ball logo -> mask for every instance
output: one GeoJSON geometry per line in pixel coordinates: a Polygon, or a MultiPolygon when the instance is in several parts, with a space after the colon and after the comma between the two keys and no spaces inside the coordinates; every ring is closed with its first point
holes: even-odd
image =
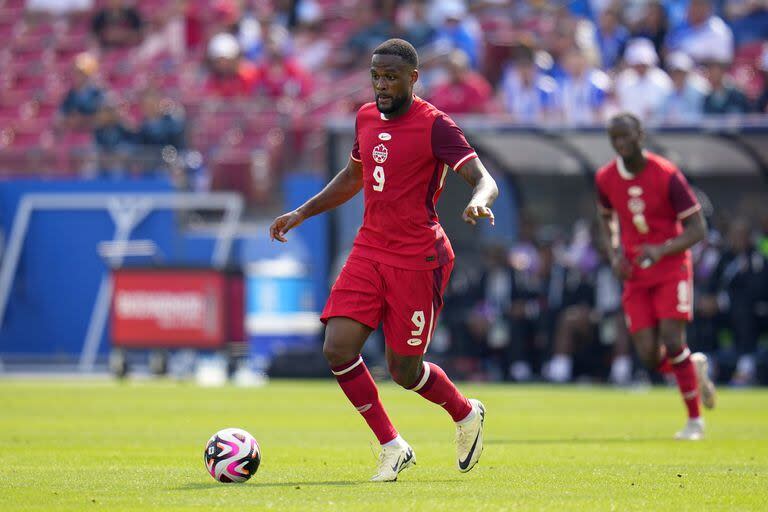
{"type": "Polygon", "coordinates": [[[379,144],[373,148],[373,153],[372,151],[373,158],[375,162],[381,164],[385,162],[388,156],[388,150],[383,144],[379,144]]]}
{"type": "Polygon", "coordinates": [[[628,202],[628,207],[631,212],[636,215],[644,212],[645,206],[645,202],[640,198],[631,198],[628,202]]]}
{"type": "Polygon", "coordinates": [[[392,136],[389,133],[383,132],[379,134],[378,137],[380,140],[385,141],[391,140],[392,136]]]}

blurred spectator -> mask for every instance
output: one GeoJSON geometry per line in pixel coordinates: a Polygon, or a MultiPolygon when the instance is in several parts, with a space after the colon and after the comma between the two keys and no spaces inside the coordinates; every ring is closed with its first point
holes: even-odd
{"type": "Polygon", "coordinates": [[[418,49],[434,41],[436,32],[434,28],[427,20],[426,0],[409,0],[404,2],[398,7],[396,19],[396,30],[400,37],[408,41],[418,49]]]}
{"type": "Polygon", "coordinates": [[[557,324],[551,358],[544,368],[544,377],[553,382],[561,383],[570,382],[575,374],[587,373],[593,376],[599,376],[604,373],[603,360],[610,359],[610,381],[624,386],[630,382],[632,366],[630,352],[629,336],[621,309],[621,285],[614,275],[609,263],[603,259],[595,274],[594,282],[582,285],[584,295],[566,306],[555,320],[557,324]]]}
{"type": "Polygon", "coordinates": [[[392,36],[394,32],[393,27],[389,20],[383,17],[379,8],[371,0],[355,2],[353,18],[358,29],[350,35],[345,44],[343,53],[339,58],[341,67],[359,66],[361,61],[366,62],[370,61],[370,52],[381,43],[392,36]]]}
{"type": "Polygon", "coordinates": [[[638,116],[642,119],[648,119],[657,112],[660,106],[673,90],[672,82],[667,73],[657,66],[658,57],[651,41],[647,39],[633,39],[628,45],[624,57],[625,62],[629,67],[620,73],[616,80],[616,92],[621,109],[628,111],[638,116]]]}
{"type": "Polygon", "coordinates": [[[658,0],[653,0],[645,4],[642,16],[639,22],[633,32],[633,37],[640,37],[648,39],[652,42],[658,55],[663,55],[664,44],[668,34],[669,26],[667,12],[663,3],[658,0]]]}
{"type": "Polygon", "coordinates": [[[674,52],[667,59],[667,66],[673,85],[673,89],[659,106],[654,118],[660,122],[690,124],[695,123],[702,117],[705,98],[709,93],[709,87],[705,79],[693,71],[693,60],[685,54],[680,52],[674,52]]]}
{"type": "Polygon", "coordinates": [[[143,22],[139,11],[126,0],[108,0],[104,8],[97,11],[92,18],[91,28],[100,45],[104,48],[134,46],[142,41],[143,22]]]}
{"type": "Polygon", "coordinates": [[[614,68],[623,54],[627,42],[629,38],[629,32],[620,22],[620,12],[617,8],[609,7],[600,14],[596,34],[601,55],[601,59],[603,68],[607,69],[614,68]]]}
{"type": "Polygon", "coordinates": [[[746,113],[751,110],[750,102],[744,93],[728,78],[726,74],[730,63],[717,60],[711,60],[706,63],[706,75],[711,88],[710,94],[705,98],[704,105],[704,113],[710,115],[720,115],[729,114],[746,113]]]}
{"type": "Polygon", "coordinates": [[[178,150],[185,148],[185,120],[181,112],[177,109],[172,101],[163,98],[157,91],[151,89],[143,92],[141,99],[141,108],[142,118],[136,134],[136,142],[144,148],[163,148],[170,145],[178,150]]]}
{"type": "Polygon", "coordinates": [[[466,5],[463,0],[445,0],[438,3],[437,11],[440,22],[437,27],[435,37],[435,44],[440,50],[460,49],[466,53],[469,59],[470,65],[473,69],[477,69],[480,63],[481,41],[468,17],[466,5]]]}
{"type": "Polygon", "coordinates": [[[257,70],[252,64],[242,59],[237,39],[230,33],[221,33],[216,35],[210,40],[207,51],[209,74],[205,88],[206,92],[216,97],[248,97],[253,95],[257,76],[257,70]]]}
{"type": "Polygon", "coordinates": [[[289,98],[305,98],[311,91],[311,83],[307,74],[295,60],[285,54],[284,35],[280,32],[271,32],[266,38],[264,54],[257,66],[255,82],[256,90],[270,99],[289,98]]]}
{"type": "Polygon", "coordinates": [[[720,18],[713,14],[713,2],[709,0],[690,0],[688,7],[686,24],[671,33],[667,41],[667,49],[681,51],[687,54],[697,63],[712,59],[717,59],[723,61],[729,61],[733,59],[733,33],[726,23],[720,18]]]}
{"type": "MultiPolygon", "coordinates": [[[[464,302],[464,306],[469,313],[466,317],[465,333],[472,340],[473,346],[468,347],[469,352],[487,359],[493,366],[489,370],[494,373],[494,378],[507,380],[508,375],[510,346],[519,341],[511,339],[510,324],[510,312],[514,283],[514,273],[507,260],[506,250],[503,246],[491,245],[484,249],[484,269],[477,286],[476,296],[470,296],[470,303],[464,302]]],[[[461,337],[462,331],[454,338],[461,337]]]]}
{"type": "Polygon", "coordinates": [[[90,53],[85,52],[77,55],[74,60],[72,71],[72,85],[59,107],[59,115],[56,122],[58,126],[73,130],[85,130],[90,129],[93,117],[101,107],[104,97],[104,92],[95,79],[98,68],[98,60],[90,53]]]}
{"type": "Polygon", "coordinates": [[[758,64],[758,69],[762,75],[762,91],[757,99],[756,110],[762,114],[768,114],[768,45],[765,45],[758,64]]]}
{"type": "Polygon", "coordinates": [[[32,13],[45,13],[57,15],[62,15],[71,13],[88,11],[93,8],[93,0],[26,0],[26,10],[32,13]]]}
{"type": "Polygon", "coordinates": [[[94,123],[94,140],[98,153],[98,170],[101,175],[117,177],[123,174],[127,168],[127,161],[133,151],[135,140],[135,135],[130,129],[120,114],[118,102],[113,98],[107,98],[101,108],[95,116],[94,123]]]}
{"type": "Polygon", "coordinates": [[[146,36],[136,53],[136,59],[140,61],[147,61],[163,55],[167,55],[179,61],[185,55],[187,46],[185,22],[186,24],[184,0],[173,0],[166,8],[150,16],[146,36]]]}
{"type": "Polygon", "coordinates": [[[768,259],[768,213],[764,213],[761,218],[761,231],[760,235],[758,239],[758,248],[763,255],[768,259]]]}
{"type": "Polygon", "coordinates": [[[185,148],[185,120],[179,109],[175,108],[173,102],[163,98],[157,91],[149,89],[143,92],[141,99],[141,106],[142,118],[135,136],[135,140],[137,147],[137,166],[143,173],[152,172],[161,172],[176,159],[179,151],[185,148]]]}
{"type": "Polygon", "coordinates": [[[333,48],[332,44],[327,36],[322,24],[319,22],[302,22],[296,29],[294,36],[294,42],[295,58],[300,67],[310,72],[316,71],[323,72],[327,71],[333,48]]]}
{"type": "Polygon", "coordinates": [[[451,114],[482,113],[489,109],[492,98],[492,88],[484,77],[470,69],[468,56],[461,50],[453,50],[448,58],[448,66],[449,76],[448,81],[435,87],[429,99],[435,106],[444,111],[451,114]]]}
{"type": "Polygon", "coordinates": [[[764,0],[726,0],[724,9],[725,15],[733,31],[737,48],[747,44],[760,41],[764,41],[768,39],[768,3],[764,0]]]}
{"type": "Polygon", "coordinates": [[[595,123],[602,118],[602,110],[605,103],[607,92],[610,88],[610,78],[604,72],[590,67],[585,56],[581,50],[575,47],[568,50],[564,56],[563,65],[564,74],[560,82],[559,93],[560,99],[559,103],[562,110],[563,121],[570,125],[587,125],[595,123]]]}
{"type": "Polygon", "coordinates": [[[768,259],[754,247],[751,235],[751,227],[747,219],[737,219],[731,224],[728,236],[728,244],[711,278],[707,289],[708,293],[702,300],[702,306],[711,313],[716,312],[726,317],[733,336],[733,348],[738,359],[732,380],[733,384],[748,384],[753,382],[755,377],[755,355],[761,324],[757,306],[768,299],[768,259]]]}
{"type": "Polygon", "coordinates": [[[515,121],[519,123],[532,123],[551,119],[556,111],[557,103],[558,85],[554,78],[540,72],[535,63],[532,54],[525,52],[516,58],[514,65],[507,68],[503,75],[500,92],[503,103],[515,121]]]}

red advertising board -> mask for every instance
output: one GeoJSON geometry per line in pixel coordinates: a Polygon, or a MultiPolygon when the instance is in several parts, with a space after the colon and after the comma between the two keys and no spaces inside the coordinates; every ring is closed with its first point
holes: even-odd
{"type": "Polygon", "coordinates": [[[129,348],[203,348],[212,349],[221,348],[228,339],[225,315],[227,299],[227,276],[217,271],[209,269],[148,269],[126,268],[113,271],[114,290],[111,311],[111,337],[114,346],[129,348]]]}

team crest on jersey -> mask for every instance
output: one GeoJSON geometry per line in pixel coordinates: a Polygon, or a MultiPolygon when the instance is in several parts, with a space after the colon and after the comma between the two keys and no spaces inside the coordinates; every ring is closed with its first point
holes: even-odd
{"type": "Polygon", "coordinates": [[[637,186],[630,186],[628,190],[628,194],[633,197],[637,197],[643,194],[643,190],[641,187],[637,186]]]}
{"type": "Polygon", "coordinates": [[[381,164],[385,162],[388,156],[388,150],[383,144],[379,144],[373,148],[372,156],[375,162],[381,164]]]}
{"type": "Polygon", "coordinates": [[[380,133],[379,132],[378,138],[383,141],[386,141],[391,140],[392,137],[391,134],[384,132],[380,133]]]}
{"type": "Polygon", "coordinates": [[[628,204],[628,208],[630,212],[636,215],[643,213],[645,208],[645,203],[642,198],[637,197],[629,198],[628,204]]]}

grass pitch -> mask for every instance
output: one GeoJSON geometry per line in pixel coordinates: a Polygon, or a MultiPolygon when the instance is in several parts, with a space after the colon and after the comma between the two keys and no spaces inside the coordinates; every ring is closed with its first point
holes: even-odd
{"type": "Polygon", "coordinates": [[[374,470],[373,436],[333,381],[274,382],[260,389],[221,388],[204,390],[187,383],[0,379],[0,510],[176,510],[373,511],[632,510],[728,510],[768,510],[768,390],[720,391],[718,409],[708,415],[708,440],[697,443],[674,442],[670,437],[684,422],[682,405],[675,389],[659,388],[644,393],[604,388],[461,385],[468,396],[481,398],[487,407],[485,450],[479,465],[467,475],[456,471],[451,418],[438,407],[390,384],[381,385],[382,398],[396,426],[416,450],[418,465],[403,472],[397,483],[373,484],[366,482],[374,470]],[[259,473],[246,484],[219,484],[206,473],[201,459],[206,440],[218,429],[233,426],[247,429],[259,440],[264,455],[259,473]]]}

